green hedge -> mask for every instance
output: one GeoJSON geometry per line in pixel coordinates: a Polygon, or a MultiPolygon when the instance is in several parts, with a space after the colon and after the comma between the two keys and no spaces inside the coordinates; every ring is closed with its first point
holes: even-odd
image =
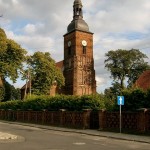
{"type": "Polygon", "coordinates": [[[136,110],[142,108],[150,108],[150,90],[146,91],[144,91],[141,89],[136,89],[132,90],[128,91],[130,90],[126,91],[124,91],[123,94],[125,98],[125,105],[123,107],[124,110],[136,110]]]}
{"type": "MultiPolygon", "coordinates": [[[[138,89],[127,89],[121,92],[123,93],[120,95],[123,95],[125,99],[124,102],[125,100],[123,107],[122,105],[122,110],[125,111],[135,111],[141,108],[150,108],[150,90],[144,91],[142,89],[136,88],[138,89]]],[[[115,110],[119,110],[119,107],[117,103],[117,98],[116,96],[115,103],[115,104],[113,108],[113,112],[115,110]]]]}
{"type": "Polygon", "coordinates": [[[31,109],[37,111],[44,109],[56,111],[60,109],[65,109],[71,111],[80,111],[84,109],[88,109],[97,110],[105,108],[105,101],[103,96],[98,94],[99,95],[81,96],[82,97],[76,96],[71,96],[59,95],[54,97],[48,96],[33,96],[23,101],[17,100],[9,101],[0,103],[0,109],[9,109],[18,110],[16,109],[26,110],[31,109]]]}

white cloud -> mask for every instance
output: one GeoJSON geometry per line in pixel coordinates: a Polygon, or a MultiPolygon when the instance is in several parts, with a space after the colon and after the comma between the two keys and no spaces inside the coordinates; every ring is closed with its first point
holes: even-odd
{"type": "Polygon", "coordinates": [[[35,33],[37,29],[35,25],[31,24],[27,24],[24,28],[25,33],[30,34],[31,34],[35,33]]]}
{"type": "Polygon", "coordinates": [[[15,5],[19,3],[18,0],[12,0],[13,4],[15,5]]]}

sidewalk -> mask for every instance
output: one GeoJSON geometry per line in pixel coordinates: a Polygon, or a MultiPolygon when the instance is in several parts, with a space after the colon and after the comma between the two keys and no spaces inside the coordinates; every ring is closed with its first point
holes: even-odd
{"type": "MultiPolygon", "coordinates": [[[[77,129],[72,129],[60,127],[56,127],[43,125],[31,124],[15,122],[11,122],[1,121],[4,123],[14,124],[26,126],[35,127],[43,129],[56,131],[69,132],[78,133],[87,135],[98,136],[110,138],[123,140],[132,141],[140,142],[145,143],[149,143],[150,145],[150,136],[146,136],[134,135],[121,133],[107,132],[95,130],[85,129],[87,130],[77,129]]],[[[6,133],[7,134],[0,132],[0,139],[6,137],[6,138],[10,137],[10,138],[14,136],[15,138],[15,135],[11,135],[6,133]]]]}

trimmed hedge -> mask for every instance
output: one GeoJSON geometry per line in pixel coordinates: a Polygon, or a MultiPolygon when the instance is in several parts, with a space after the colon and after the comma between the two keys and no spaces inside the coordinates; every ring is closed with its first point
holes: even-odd
{"type": "Polygon", "coordinates": [[[142,108],[150,108],[150,90],[144,91],[141,89],[133,89],[135,90],[131,90],[123,91],[123,95],[125,96],[125,105],[123,106],[123,110],[128,110],[132,111],[142,108]]]}
{"type": "MultiPolygon", "coordinates": [[[[10,109],[15,110],[19,109],[23,110],[27,110],[31,109],[37,111],[44,109],[46,109],[52,111],[56,111],[60,109],[65,109],[69,111],[80,111],[84,109],[91,109],[93,110],[106,109],[109,111],[118,111],[119,109],[118,105],[117,104],[117,96],[115,99],[111,99],[107,98],[107,96],[102,94],[98,94],[96,95],[91,95],[87,96],[87,95],[79,97],[80,96],[74,96],[58,95],[54,97],[48,96],[42,95],[44,96],[36,96],[32,95],[32,96],[23,101],[19,100],[15,100],[4,102],[0,102],[0,109],[6,109],[4,110],[10,109]]],[[[125,103],[123,107],[122,105],[122,110],[125,111],[134,111],[141,108],[150,108],[150,90],[146,91],[144,91],[140,89],[129,89],[122,91],[122,94],[125,98],[125,103]]]]}
{"type": "Polygon", "coordinates": [[[15,110],[19,109],[23,110],[27,110],[31,109],[37,111],[44,109],[55,111],[59,110],[60,109],[65,109],[71,111],[80,111],[84,109],[88,109],[97,110],[105,108],[105,101],[103,96],[101,95],[96,95],[84,96],[78,97],[80,96],[73,96],[59,95],[54,97],[48,96],[33,96],[24,101],[16,100],[11,101],[3,102],[0,103],[0,109],[11,109],[15,110]]]}
{"type": "MultiPolygon", "coordinates": [[[[150,108],[150,90],[144,91],[142,89],[136,88],[138,89],[127,89],[121,92],[123,93],[120,95],[123,95],[125,99],[124,105],[122,106],[122,110],[125,111],[135,111],[142,108],[150,108]]],[[[119,108],[119,107],[117,103],[117,98],[116,96],[115,103],[115,104],[112,110],[115,111],[117,110],[118,112],[119,108]]]]}

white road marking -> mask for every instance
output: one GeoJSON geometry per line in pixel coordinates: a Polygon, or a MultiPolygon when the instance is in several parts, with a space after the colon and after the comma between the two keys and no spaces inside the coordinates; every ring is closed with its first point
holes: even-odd
{"type": "Polygon", "coordinates": [[[79,142],[77,142],[72,144],[76,145],[85,145],[87,143],[79,142]]]}

